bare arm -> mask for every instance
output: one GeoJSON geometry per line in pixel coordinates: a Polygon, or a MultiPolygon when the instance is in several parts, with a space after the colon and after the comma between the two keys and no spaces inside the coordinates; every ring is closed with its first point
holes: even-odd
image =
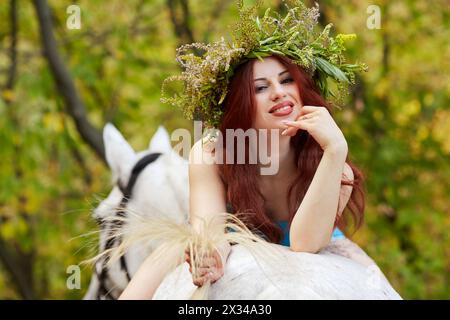
{"type": "Polygon", "coordinates": [[[217,165],[213,163],[214,159],[214,155],[202,148],[201,139],[193,147],[190,153],[189,160],[189,177],[190,195],[189,199],[190,207],[190,222],[195,230],[200,230],[203,225],[202,220],[214,217],[215,214],[226,212],[226,198],[225,189],[219,175],[217,165]]]}
{"type": "MultiPolygon", "coordinates": [[[[200,140],[192,148],[189,159],[190,206],[190,222],[195,230],[200,231],[204,226],[203,222],[208,219],[214,218],[217,223],[224,223],[223,218],[217,214],[226,212],[226,193],[225,188],[219,174],[217,166],[214,161],[213,146],[209,145],[202,149],[202,140],[200,140]]],[[[209,261],[211,262],[204,266],[203,276],[193,278],[194,284],[201,286],[208,278],[213,282],[219,279],[223,274],[224,265],[231,249],[231,245],[227,242],[218,245],[218,250],[209,261]]],[[[188,263],[190,263],[189,256],[187,256],[188,263]]]]}
{"type": "MultiPolygon", "coordinates": [[[[347,147],[339,147],[325,150],[310,186],[304,198],[295,215],[291,225],[290,232],[291,249],[295,251],[317,252],[328,244],[330,240],[339,206],[342,211],[345,205],[339,205],[339,200],[341,192],[341,179],[347,153],[347,147]]],[[[348,187],[346,186],[345,192],[348,194],[348,187]]]]}
{"type": "Polygon", "coordinates": [[[290,232],[290,242],[292,251],[317,252],[329,243],[338,209],[343,209],[346,205],[338,203],[341,193],[341,179],[348,151],[347,143],[343,134],[331,116],[330,112],[325,107],[317,106],[303,106],[296,121],[282,121],[288,128],[281,134],[293,136],[297,130],[306,130],[315,140],[323,150],[323,155],[310,185],[291,223],[290,232]]]}
{"type": "MultiPolygon", "coordinates": [[[[190,222],[196,230],[200,230],[203,226],[202,220],[212,215],[226,211],[225,196],[225,191],[219,176],[215,164],[206,164],[211,162],[211,154],[203,150],[200,141],[194,145],[191,151],[189,162],[190,204],[190,222]]],[[[174,264],[174,260],[179,258],[179,252],[174,250],[168,252],[157,261],[153,260],[151,255],[144,261],[137,272],[133,277],[119,299],[151,299],[155,292],[166,275],[174,264]]],[[[222,260],[226,260],[231,246],[227,243],[221,245],[220,252],[222,260]]],[[[223,275],[223,264],[218,268],[213,268],[213,280],[223,275]]],[[[194,279],[194,284],[201,285],[205,279],[194,279]]],[[[177,265],[184,261],[176,261],[177,265]]]]}
{"type": "MultiPolygon", "coordinates": [[[[121,295],[120,294],[119,300],[140,300],[151,299],[164,278],[173,265],[173,261],[179,257],[179,252],[174,250],[168,252],[162,256],[160,260],[156,261],[152,259],[152,255],[146,258],[121,295]]],[[[177,261],[177,265],[184,261],[177,261]]]]}

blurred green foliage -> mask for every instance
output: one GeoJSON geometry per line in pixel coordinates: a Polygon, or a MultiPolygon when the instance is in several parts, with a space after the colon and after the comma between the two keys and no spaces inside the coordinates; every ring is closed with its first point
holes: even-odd
{"type": "MultiPolygon", "coordinates": [[[[348,51],[349,60],[366,62],[371,70],[359,78],[345,107],[334,114],[348,141],[352,160],[362,168],[367,178],[366,226],[353,237],[380,266],[401,296],[407,299],[449,299],[450,247],[449,231],[450,225],[450,46],[449,9],[447,1],[348,1],[320,1],[323,22],[333,22],[337,32],[358,34],[348,51]],[[381,8],[381,29],[367,29],[367,6],[375,4],[381,8]]],[[[42,52],[37,17],[31,2],[18,2],[17,66],[16,80],[12,89],[6,86],[10,64],[10,2],[3,1],[0,6],[0,245],[16,257],[16,269],[29,285],[29,293],[22,293],[6,264],[0,262],[0,298],[78,299],[82,297],[90,280],[90,270],[82,267],[81,290],[66,289],[67,268],[94,254],[97,244],[95,235],[88,238],[79,236],[97,228],[90,217],[91,211],[110,190],[110,171],[81,138],[72,120],[68,115],[42,52]]],[[[170,131],[180,127],[192,129],[192,124],[182,118],[181,112],[159,102],[161,82],[165,77],[179,71],[174,59],[176,47],[189,39],[175,32],[167,1],[82,0],[75,3],[81,7],[81,30],[66,29],[68,1],[50,1],[58,48],[75,82],[78,91],[88,111],[89,120],[99,129],[110,120],[121,130],[136,150],[144,149],[158,125],[162,124],[170,131]]],[[[187,22],[196,41],[216,40],[237,13],[232,1],[210,1],[190,0],[190,16],[187,22]]],[[[278,0],[265,2],[277,6],[278,0]]]]}

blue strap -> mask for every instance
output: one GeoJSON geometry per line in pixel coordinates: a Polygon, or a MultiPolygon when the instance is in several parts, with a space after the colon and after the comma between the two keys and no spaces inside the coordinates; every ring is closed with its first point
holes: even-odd
{"type": "MultiPolygon", "coordinates": [[[[280,242],[281,245],[286,246],[290,246],[289,231],[288,221],[278,221],[277,224],[279,225],[283,232],[283,238],[280,242]]],[[[345,238],[345,236],[342,231],[338,228],[335,228],[332,235],[331,240],[331,241],[345,238]]]]}

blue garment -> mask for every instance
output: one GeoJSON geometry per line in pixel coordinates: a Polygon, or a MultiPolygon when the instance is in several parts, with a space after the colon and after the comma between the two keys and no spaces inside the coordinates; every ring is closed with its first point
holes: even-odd
{"type": "MultiPolygon", "coordinates": [[[[290,246],[289,232],[289,228],[288,221],[278,221],[277,224],[279,225],[283,232],[283,238],[280,243],[281,245],[286,246],[290,246]]],[[[336,228],[335,228],[332,235],[331,241],[332,241],[345,238],[345,236],[340,229],[336,228]]]]}

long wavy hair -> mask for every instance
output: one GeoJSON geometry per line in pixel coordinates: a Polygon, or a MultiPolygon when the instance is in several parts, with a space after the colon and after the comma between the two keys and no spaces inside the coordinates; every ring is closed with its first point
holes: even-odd
{"type": "MultiPolygon", "coordinates": [[[[230,211],[236,213],[254,232],[261,233],[271,242],[279,243],[283,233],[280,228],[269,216],[264,207],[265,199],[258,186],[259,164],[250,164],[248,151],[249,143],[246,138],[246,160],[244,164],[229,164],[225,162],[219,165],[219,173],[226,187],[227,203],[230,211]]],[[[226,129],[239,129],[246,130],[251,128],[256,115],[255,91],[253,77],[254,58],[236,68],[234,75],[229,84],[228,94],[224,102],[224,112],[223,119],[219,128],[223,138],[223,156],[227,153],[226,129]]],[[[287,197],[289,212],[289,226],[311,183],[323,154],[321,147],[306,130],[298,130],[295,136],[291,137],[290,144],[295,150],[295,159],[298,170],[293,183],[289,185],[287,197]]],[[[364,178],[362,173],[349,159],[349,154],[346,160],[354,172],[354,181],[342,180],[340,185],[351,185],[353,189],[349,200],[341,216],[336,218],[335,225],[341,229],[348,235],[348,219],[349,213],[353,218],[354,230],[359,229],[363,222],[365,201],[364,196],[364,178]]],[[[332,114],[332,106],[322,97],[310,76],[299,66],[295,64],[287,57],[275,55],[273,57],[286,67],[297,85],[303,105],[318,106],[324,106],[332,114]]],[[[234,149],[234,154],[236,158],[236,143],[234,149]]]]}

